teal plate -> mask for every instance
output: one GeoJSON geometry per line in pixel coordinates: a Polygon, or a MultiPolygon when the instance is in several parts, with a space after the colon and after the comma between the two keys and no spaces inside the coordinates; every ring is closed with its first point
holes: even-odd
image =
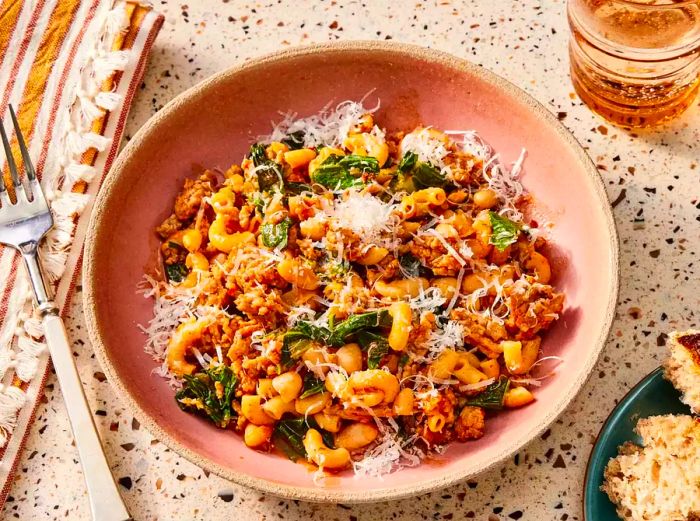
{"type": "Polygon", "coordinates": [[[603,482],[604,470],[609,460],[618,455],[618,447],[628,441],[640,444],[642,439],[633,431],[639,419],[655,415],[678,414],[690,414],[690,408],[680,401],[680,394],[663,376],[663,368],[658,368],[641,380],[620,402],[611,413],[599,434],[590,456],[584,482],[584,519],[588,521],[619,521],[614,505],[600,488],[603,482]]]}

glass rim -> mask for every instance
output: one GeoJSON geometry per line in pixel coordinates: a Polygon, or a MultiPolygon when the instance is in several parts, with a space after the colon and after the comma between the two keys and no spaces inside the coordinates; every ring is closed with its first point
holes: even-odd
{"type": "Polygon", "coordinates": [[[700,0],[682,0],[666,4],[648,4],[642,3],[638,0],[607,0],[610,2],[629,6],[641,9],[665,10],[693,5],[700,7],[700,0]]]}

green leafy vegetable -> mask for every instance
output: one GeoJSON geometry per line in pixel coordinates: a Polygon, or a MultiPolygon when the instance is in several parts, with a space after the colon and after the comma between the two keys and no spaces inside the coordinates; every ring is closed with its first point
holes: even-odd
{"type": "Polygon", "coordinates": [[[303,148],[304,142],[305,133],[302,129],[288,134],[286,138],[282,139],[281,142],[287,145],[290,150],[294,150],[303,148]]]}
{"type": "Polygon", "coordinates": [[[399,365],[400,367],[404,367],[410,360],[409,354],[403,353],[399,360],[399,365]]]}
{"type": "Polygon", "coordinates": [[[320,270],[317,274],[322,280],[327,281],[341,280],[345,283],[347,275],[351,268],[350,262],[346,259],[340,260],[339,262],[335,256],[326,256],[320,270]]]}
{"type": "Polygon", "coordinates": [[[413,182],[417,188],[440,187],[444,187],[448,182],[446,178],[441,174],[439,170],[428,163],[418,161],[415,166],[413,172],[413,182]]]}
{"type": "Polygon", "coordinates": [[[501,376],[499,380],[488,386],[479,394],[467,402],[467,405],[482,407],[482,408],[499,410],[503,408],[505,394],[510,386],[510,381],[506,376],[501,376]]]}
{"type": "Polygon", "coordinates": [[[262,243],[269,248],[275,248],[282,249],[287,246],[289,228],[292,224],[292,221],[288,217],[276,224],[266,223],[261,228],[262,243]]]}
{"type": "Polygon", "coordinates": [[[522,226],[511,220],[492,211],[489,211],[489,215],[492,229],[492,233],[489,242],[494,245],[499,251],[503,251],[510,245],[517,241],[522,226]]]}
{"type": "Polygon", "coordinates": [[[293,365],[294,361],[300,358],[303,353],[312,346],[314,342],[323,341],[331,334],[328,329],[315,326],[307,322],[300,322],[286,332],[283,338],[283,346],[281,354],[281,364],[285,369],[293,365]]]}
{"type": "Polygon", "coordinates": [[[309,428],[303,418],[280,420],[275,426],[272,437],[275,446],[279,448],[293,461],[306,458],[306,451],[303,444],[303,439],[309,428]]]}
{"type": "Polygon", "coordinates": [[[393,193],[405,192],[410,194],[416,191],[416,187],[414,183],[412,175],[399,172],[398,175],[391,180],[390,187],[393,193]]]}
{"type": "Polygon", "coordinates": [[[258,180],[259,187],[261,192],[269,191],[276,186],[281,190],[282,188],[281,183],[283,179],[282,171],[279,165],[275,162],[268,159],[265,150],[265,146],[257,143],[250,146],[249,156],[253,162],[258,180]]]}
{"type": "Polygon", "coordinates": [[[303,440],[307,431],[311,428],[318,430],[321,434],[325,444],[329,447],[334,447],[334,440],[332,434],[320,428],[317,423],[313,418],[309,417],[308,419],[302,418],[287,419],[279,421],[275,426],[272,436],[274,445],[279,448],[293,461],[300,459],[306,459],[307,454],[303,444],[303,440]]]}
{"type": "Polygon", "coordinates": [[[380,166],[376,158],[368,156],[348,155],[341,158],[336,162],[347,169],[354,168],[358,169],[364,172],[367,171],[376,173],[380,171],[380,166]]]}
{"type": "Polygon", "coordinates": [[[316,342],[331,346],[338,347],[347,343],[349,337],[361,331],[378,327],[387,327],[391,325],[391,319],[387,310],[379,310],[351,316],[337,324],[329,324],[330,328],[316,326],[308,322],[300,321],[291,329],[286,332],[283,338],[283,345],[281,355],[281,363],[284,368],[290,367],[308,349],[316,342]]]}
{"type": "Polygon", "coordinates": [[[342,321],[335,326],[327,340],[328,345],[340,347],[345,344],[350,336],[362,330],[378,327],[388,327],[391,323],[391,319],[387,310],[379,310],[353,315],[342,321]]]}
{"type": "Polygon", "coordinates": [[[168,247],[184,251],[187,251],[185,247],[181,244],[170,240],[168,242],[168,247]]]}
{"type": "Polygon", "coordinates": [[[182,282],[187,276],[189,272],[186,266],[182,263],[166,264],[165,269],[168,280],[172,282],[182,282]]]}
{"type": "Polygon", "coordinates": [[[281,363],[284,368],[290,367],[308,349],[316,342],[335,347],[339,347],[345,344],[351,336],[361,331],[379,327],[387,327],[391,325],[391,318],[387,310],[379,310],[351,316],[337,324],[331,323],[329,328],[316,326],[308,322],[300,321],[291,329],[286,332],[283,338],[283,345],[281,355],[281,363]]]}
{"type": "Polygon", "coordinates": [[[281,357],[282,367],[287,368],[293,365],[295,360],[298,360],[313,344],[313,340],[305,336],[293,332],[284,334],[284,339],[282,343],[282,353],[281,357]]]}
{"type": "Polygon", "coordinates": [[[323,392],[325,388],[325,382],[319,378],[316,377],[314,373],[308,372],[304,378],[303,384],[302,393],[299,398],[302,399],[323,392]]]}
{"type": "Polygon", "coordinates": [[[282,189],[283,178],[281,169],[279,165],[273,161],[267,161],[255,170],[257,175],[259,188],[261,192],[272,191],[276,186],[279,191],[282,189]]]}
{"type": "Polygon", "coordinates": [[[379,164],[376,158],[356,155],[340,156],[332,153],[311,175],[311,180],[329,189],[342,190],[362,185],[363,184],[361,179],[352,175],[350,169],[357,169],[363,172],[368,171],[377,173],[379,170],[379,164]]]}
{"type": "Polygon", "coordinates": [[[285,191],[289,194],[298,195],[304,192],[308,192],[312,190],[311,186],[305,183],[287,182],[285,185],[285,191]]]}
{"type": "Polygon", "coordinates": [[[311,181],[333,190],[342,190],[356,186],[362,185],[362,180],[351,175],[346,168],[339,164],[324,164],[315,169],[311,175],[311,181]]]}
{"type": "Polygon", "coordinates": [[[300,321],[296,324],[294,328],[288,331],[287,333],[293,331],[300,335],[302,335],[309,339],[316,341],[322,341],[329,336],[330,332],[327,328],[316,326],[307,322],[300,321]]]}
{"type": "Polygon", "coordinates": [[[220,364],[193,375],[185,375],[183,387],[177,392],[175,397],[179,407],[183,410],[198,413],[208,418],[220,428],[226,428],[231,420],[236,415],[232,407],[232,403],[237,382],[237,378],[231,369],[227,366],[220,364]]]}
{"type": "Polygon", "coordinates": [[[405,153],[399,163],[398,168],[399,172],[406,174],[412,172],[416,164],[418,156],[413,152],[410,151],[405,153]]]}
{"type": "Polygon", "coordinates": [[[422,262],[411,253],[407,253],[399,256],[399,263],[401,267],[404,274],[411,278],[419,277],[421,274],[422,262]]]}
{"type": "Polygon", "coordinates": [[[281,363],[284,368],[288,368],[293,365],[294,361],[300,358],[302,354],[312,346],[313,341],[307,337],[294,333],[288,333],[284,335],[283,346],[281,354],[281,363]]]}
{"type": "Polygon", "coordinates": [[[265,200],[258,194],[257,195],[257,196],[252,199],[252,202],[255,207],[259,213],[261,217],[264,217],[267,204],[265,200]]]}
{"type": "Polygon", "coordinates": [[[265,146],[257,143],[250,146],[249,157],[253,162],[254,166],[259,166],[263,164],[268,160],[265,151],[265,146]]]}
{"type": "Polygon", "coordinates": [[[368,331],[362,331],[357,334],[357,339],[362,348],[367,351],[368,359],[368,369],[374,369],[378,368],[383,358],[389,352],[389,344],[387,338],[386,338],[380,334],[368,331]]]}
{"type": "Polygon", "coordinates": [[[418,160],[418,156],[413,152],[407,152],[402,158],[398,166],[398,170],[399,174],[394,185],[394,191],[405,191],[409,193],[418,189],[433,187],[444,187],[449,181],[441,174],[440,170],[433,166],[429,163],[418,160]]]}
{"type": "MultiPolygon", "coordinates": [[[[323,161],[322,165],[327,165],[338,164],[339,162],[344,156],[343,156],[336,154],[331,154],[323,161]]],[[[320,148],[319,151],[321,150],[320,148]]]]}

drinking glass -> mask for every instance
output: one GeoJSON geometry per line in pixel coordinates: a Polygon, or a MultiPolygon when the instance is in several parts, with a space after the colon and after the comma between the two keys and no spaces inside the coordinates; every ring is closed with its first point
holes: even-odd
{"type": "Polygon", "coordinates": [[[568,0],[568,18],[572,34],[570,44],[571,76],[576,93],[590,108],[612,122],[629,127],[647,127],[672,119],[688,108],[693,102],[700,87],[700,0],[568,0]]]}

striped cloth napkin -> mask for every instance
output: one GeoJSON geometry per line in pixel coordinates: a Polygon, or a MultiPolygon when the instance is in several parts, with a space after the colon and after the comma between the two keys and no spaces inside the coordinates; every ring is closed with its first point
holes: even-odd
{"type": "MultiPolygon", "coordinates": [[[[117,153],[130,104],[143,76],[147,56],[164,19],[149,7],[135,1],[91,0],[0,0],[0,118],[9,121],[8,103],[14,107],[31,156],[54,215],[55,225],[43,245],[42,258],[45,273],[54,286],[57,305],[65,311],[78,276],[86,227],[95,194],[117,153]]],[[[0,246],[0,507],[4,502],[48,372],[49,360],[40,322],[33,314],[30,286],[19,256],[13,250],[0,246]]],[[[7,183],[10,178],[4,154],[0,154],[0,169],[7,183]]],[[[14,135],[11,143],[16,163],[22,164],[14,135]]]]}

